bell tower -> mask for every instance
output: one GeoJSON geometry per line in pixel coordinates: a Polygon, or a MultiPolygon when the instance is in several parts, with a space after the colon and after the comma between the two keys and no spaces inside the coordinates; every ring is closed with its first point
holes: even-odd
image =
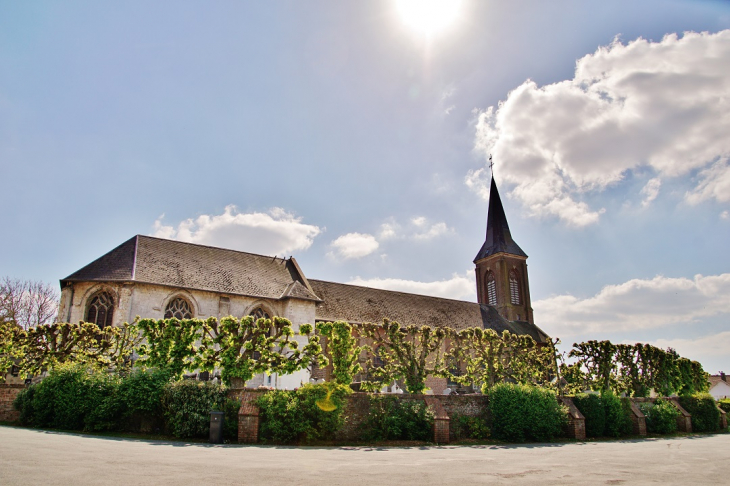
{"type": "Polygon", "coordinates": [[[533,313],[531,306],[527,267],[527,256],[512,238],[496,184],[492,176],[491,182],[487,222],[486,239],[474,261],[476,276],[478,303],[495,307],[501,316],[510,321],[524,321],[534,324],[533,313]]]}

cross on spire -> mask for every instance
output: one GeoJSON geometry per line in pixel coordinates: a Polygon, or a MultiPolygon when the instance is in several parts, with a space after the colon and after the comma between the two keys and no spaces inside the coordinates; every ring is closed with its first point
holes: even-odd
{"type": "Polygon", "coordinates": [[[492,177],[493,177],[493,168],[494,164],[492,160],[492,156],[490,153],[489,158],[489,165],[492,177]]]}

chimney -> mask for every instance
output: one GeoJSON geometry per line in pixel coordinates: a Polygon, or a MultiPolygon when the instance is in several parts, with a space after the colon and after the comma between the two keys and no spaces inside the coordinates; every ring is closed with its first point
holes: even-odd
{"type": "Polygon", "coordinates": [[[721,371],[720,374],[720,376],[721,380],[727,383],[727,378],[725,373],[721,371]]]}

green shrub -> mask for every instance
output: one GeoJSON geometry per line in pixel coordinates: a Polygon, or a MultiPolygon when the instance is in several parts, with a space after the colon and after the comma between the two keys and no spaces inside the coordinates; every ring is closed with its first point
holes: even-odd
{"type": "Polygon", "coordinates": [[[683,396],[679,398],[680,405],[691,415],[692,429],[695,432],[709,432],[718,430],[721,414],[713,397],[707,393],[701,393],[690,396],[683,396]]]}
{"type": "Polygon", "coordinates": [[[631,435],[633,427],[630,413],[630,407],[627,409],[622,400],[622,399],[612,393],[608,392],[601,395],[601,399],[603,403],[605,414],[605,422],[604,435],[610,437],[618,437],[624,435],[631,435]]]}
{"type": "Polygon", "coordinates": [[[722,399],[718,401],[718,405],[721,409],[727,413],[730,413],[730,399],[722,399]]]}
{"type": "Polygon", "coordinates": [[[600,396],[595,394],[581,394],[576,396],[573,400],[574,403],[584,416],[586,421],[586,435],[589,437],[617,437],[630,434],[632,429],[631,419],[620,398],[610,392],[604,392],[600,396]]]}
{"type": "Polygon", "coordinates": [[[488,419],[484,416],[470,416],[454,413],[450,418],[450,428],[454,435],[455,440],[470,439],[484,440],[490,438],[490,430],[488,426],[488,419]]]}
{"type": "Polygon", "coordinates": [[[209,437],[210,413],[213,410],[223,411],[225,406],[227,397],[226,387],[218,384],[188,380],[184,380],[167,384],[163,387],[161,404],[167,430],[177,438],[205,438],[209,437]]]}
{"type": "Polygon", "coordinates": [[[162,396],[165,385],[170,382],[171,377],[168,371],[156,369],[142,370],[137,369],[123,379],[119,387],[119,395],[124,405],[123,420],[125,428],[136,431],[143,429],[142,423],[146,422],[152,430],[162,428],[164,422],[162,408],[162,396]]]}
{"type": "Polygon", "coordinates": [[[260,408],[260,416],[261,420],[259,437],[264,441],[271,441],[279,443],[306,443],[318,440],[332,439],[337,431],[344,425],[344,397],[351,392],[347,386],[331,383],[317,384],[307,384],[296,390],[274,390],[264,395],[257,400],[257,404],[260,408]],[[335,408],[330,409],[329,405],[335,408]]]}
{"type": "Polygon", "coordinates": [[[433,434],[434,413],[421,400],[405,400],[394,396],[384,395],[370,395],[370,404],[368,416],[361,426],[361,438],[366,441],[403,440],[433,441],[433,434]]]}
{"type": "Polygon", "coordinates": [[[567,420],[567,410],[558,403],[555,393],[549,390],[525,385],[519,385],[502,383],[494,387],[489,393],[489,405],[491,414],[493,435],[500,440],[519,442],[527,440],[542,441],[549,440],[560,435],[567,420]]]}
{"type": "Polygon", "coordinates": [[[14,403],[16,409],[20,411],[20,422],[27,425],[68,430],[113,430],[118,428],[123,405],[120,401],[118,392],[119,378],[105,373],[93,372],[79,366],[65,365],[58,367],[39,383],[30,387],[19,394],[14,403]]]}
{"type": "Polygon", "coordinates": [[[671,403],[666,400],[659,399],[653,404],[650,402],[640,404],[640,408],[646,417],[646,421],[647,431],[651,433],[666,434],[677,432],[677,424],[676,420],[680,413],[671,403]]]}
{"type": "Polygon", "coordinates": [[[587,437],[600,437],[604,435],[604,431],[606,427],[606,412],[603,401],[599,395],[595,394],[580,394],[573,397],[573,402],[585,418],[586,433],[587,437]]]}

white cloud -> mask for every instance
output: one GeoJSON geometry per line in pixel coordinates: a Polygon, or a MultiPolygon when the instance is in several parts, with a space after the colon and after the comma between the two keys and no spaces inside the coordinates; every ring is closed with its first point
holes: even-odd
{"type": "Polygon", "coordinates": [[[679,323],[690,323],[705,317],[730,313],[730,273],[711,276],[696,275],[694,279],[657,276],[652,279],[634,279],[619,285],[608,285],[591,298],[581,299],[571,295],[560,295],[533,302],[534,311],[540,326],[552,335],[565,337],[599,332],[657,328],[679,323]]]}
{"type": "Polygon", "coordinates": [[[720,214],[720,218],[726,220],[730,220],[730,211],[726,210],[720,214]]]}
{"type": "Polygon", "coordinates": [[[642,204],[643,206],[647,206],[658,196],[661,185],[661,180],[658,178],[654,178],[649,180],[643,188],[642,187],[641,193],[644,197],[642,204]]]}
{"type": "Polygon", "coordinates": [[[697,204],[708,199],[714,199],[721,202],[726,202],[730,201],[730,167],[727,159],[717,162],[699,173],[700,181],[696,188],[692,192],[688,192],[685,197],[690,204],[697,204]]]}
{"type": "Polygon", "coordinates": [[[454,231],[450,228],[444,222],[432,223],[425,217],[421,216],[417,216],[412,218],[405,227],[399,224],[393,218],[387,222],[382,224],[378,236],[379,240],[383,241],[391,239],[402,238],[421,240],[428,240],[454,231]]]}
{"type": "Polygon", "coordinates": [[[221,215],[202,215],[194,219],[190,218],[181,222],[176,226],[163,224],[164,215],[155,221],[153,236],[250,252],[269,255],[285,255],[298,250],[304,250],[310,247],[314,239],[321,231],[319,227],[302,223],[300,219],[280,208],[273,208],[267,213],[240,213],[234,205],[228,205],[221,215]]]}
{"type": "Polygon", "coordinates": [[[375,237],[369,234],[355,233],[346,234],[339,237],[331,243],[334,251],[330,253],[331,256],[343,259],[355,259],[364,257],[374,252],[378,249],[379,245],[375,237]]]}
{"type": "MultiPolygon", "coordinates": [[[[687,33],[682,36],[668,35],[660,43],[639,39],[624,45],[617,41],[577,61],[574,78],[541,87],[529,80],[510,92],[506,100],[477,114],[475,147],[486,155],[494,154],[496,176],[514,187],[511,193],[535,216],[557,216],[567,224],[582,226],[598,222],[602,209],[589,207],[581,198],[588,191],[598,192],[621,182],[627,171],[648,166],[657,174],[656,181],[645,187],[645,202],[664,178],[681,176],[700,168],[700,184],[686,196],[689,202],[697,202],[707,199],[730,200],[730,168],[727,163],[730,152],[730,56],[730,29],[717,33],[687,33]]],[[[468,173],[465,184],[484,197],[488,197],[489,170],[482,168],[468,173]]]]}
{"type": "Polygon", "coordinates": [[[474,277],[472,272],[466,272],[465,276],[454,274],[451,279],[432,282],[423,282],[408,280],[390,278],[380,279],[382,278],[364,279],[358,277],[348,282],[350,284],[368,287],[390,290],[455,299],[463,299],[473,301],[476,299],[474,277]]]}
{"type": "Polygon", "coordinates": [[[660,339],[649,341],[654,345],[661,348],[665,348],[670,347],[676,349],[678,353],[682,356],[697,360],[703,356],[714,356],[726,358],[730,347],[730,331],[724,331],[717,334],[711,335],[707,335],[695,338],[660,339]]]}

